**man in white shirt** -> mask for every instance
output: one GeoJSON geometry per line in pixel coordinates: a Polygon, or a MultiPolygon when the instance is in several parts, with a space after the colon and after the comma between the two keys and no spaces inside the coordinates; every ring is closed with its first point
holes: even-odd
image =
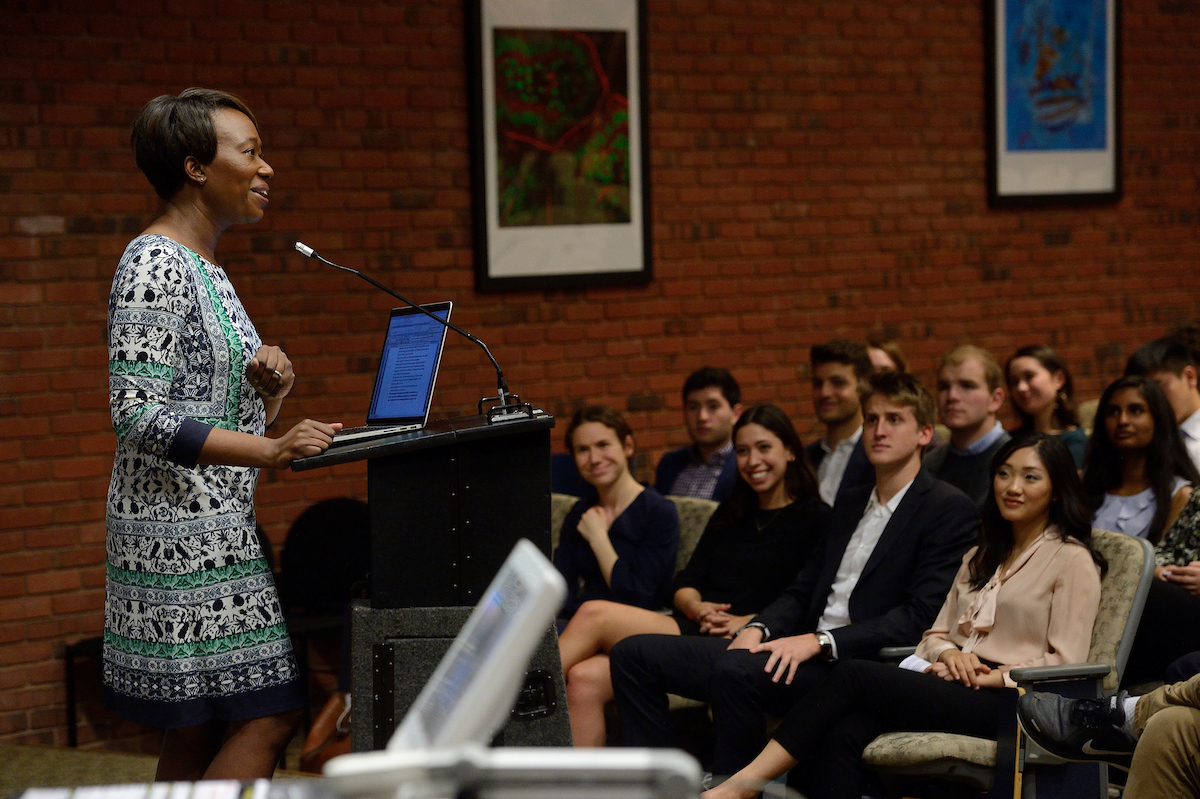
{"type": "Polygon", "coordinates": [[[1154,380],[1162,389],[1173,409],[1182,439],[1194,464],[1200,470],[1200,389],[1198,385],[1198,373],[1200,369],[1196,361],[1196,357],[1186,345],[1170,338],[1160,338],[1144,345],[1132,354],[1126,363],[1125,376],[1142,375],[1154,380]]]}
{"type": "Polygon", "coordinates": [[[825,429],[824,437],[804,448],[817,474],[821,499],[832,507],[838,495],[849,488],[873,484],[874,474],[861,442],[863,416],[859,394],[873,370],[866,345],[844,338],[811,347],[812,395],[815,414],[825,429]]]}
{"type": "Polygon", "coordinates": [[[871,376],[863,432],[864,449],[874,468],[875,485],[848,490],[833,509],[828,535],[784,594],[737,633],[731,643],[697,636],[635,636],[618,643],[611,652],[612,677],[627,746],[674,746],[674,735],[667,708],[667,692],[712,702],[715,727],[714,774],[733,774],[748,763],[765,746],[765,713],[783,714],[824,677],[837,659],[876,657],[882,646],[916,644],[937,615],[965,552],[976,539],[980,514],[968,496],[921,471],[921,452],[932,436],[934,400],[913,376],[889,372],[871,376]]]}
{"type": "Polygon", "coordinates": [[[931,475],[960,489],[982,507],[990,495],[991,481],[990,463],[993,456],[1011,438],[996,417],[1005,399],[1003,371],[989,351],[973,345],[963,345],[955,348],[944,356],[939,367],[936,397],[940,418],[950,431],[950,442],[924,456],[923,466],[931,475]]]}

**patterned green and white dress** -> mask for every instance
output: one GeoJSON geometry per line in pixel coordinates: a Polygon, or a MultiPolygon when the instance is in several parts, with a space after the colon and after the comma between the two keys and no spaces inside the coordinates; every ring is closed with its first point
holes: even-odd
{"type": "Polygon", "coordinates": [[[262,342],[223,270],[170,239],[153,235],[137,237],[126,249],[114,277],[108,316],[110,401],[117,446],[107,505],[107,565],[104,662],[106,701],[124,718],[161,727],[186,727],[212,720],[253,718],[302,707],[305,700],[271,572],[256,537],[253,501],[259,471],[253,468],[196,464],[201,447],[212,426],[262,436],[266,407],[243,373],[262,342]]]}

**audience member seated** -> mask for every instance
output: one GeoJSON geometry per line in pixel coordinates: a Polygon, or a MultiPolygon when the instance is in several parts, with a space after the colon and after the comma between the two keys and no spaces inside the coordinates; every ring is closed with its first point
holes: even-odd
{"type": "Polygon", "coordinates": [[[1145,538],[1157,543],[1169,525],[1182,509],[1200,477],[1183,446],[1170,405],[1156,383],[1145,377],[1133,376],[1119,379],[1108,386],[1101,397],[1084,471],[1084,483],[1095,512],[1093,527],[1145,538]]]}
{"type": "MultiPolygon", "coordinates": [[[[1200,697],[1200,677],[1194,670],[1142,696],[1131,697],[1124,691],[1098,699],[1072,699],[1054,694],[1030,693],[1018,699],[1018,716],[1023,730],[1041,747],[1068,760],[1107,762],[1129,772],[1123,795],[1124,799],[1200,799],[1200,697]]],[[[1194,653],[1193,662],[1200,662],[1200,653],[1194,653]]]]}
{"type": "MultiPolygon", "coordinates": [[[[864,747],[880,733],[892,731],[948,732],[995,739],[1005,691],[1016,689],[1008,671],[1014,667],[1085,661],[1099,604],[1102,557],[1091,549],[1088,505],[1071,454],[1057,437],[1036,432],[1007,443],[998,454],[980,542],[966,554],[934,623],[921,639],[914,670],[859,659],[841,663],[792,708],[753,762],[704,796],[710,799],[757,796],[763,785],[801,764],[797,776],[808,799],[860,799],[868,774],[860,759],[864,747]]],[[[779,683],[790,680],[795,667],[785,643],[769,641],[750,650],[771,655],[765,666],[779,683]]]]}
{"type": "Polygon", "coordinates": [[[938,372],[937,401],[940,418],[950,431],[950,441],[926,455],[922,464],[933,476],[959,488],[982,507],[988,500],[991,488],[991,459],[1010,438],[996,416],[1004,401],[1003,370],[987,350],[971,345],[964,345],[956,348],[943,357],[938,372]]]}
{"type": "Polygon", "coordinates": [[[1199,367],[1195,356],[1185,344],[1168,338],[1161,338],[1140,347],[1127,361],[1125,372],[1126,376],[1140,375],[1148,377],[1159,385],[1170,404],[1182,438],[1192,462],[1200,470],[1200,391],[1197,386],[1199,367]]]}
{"type": "Polygon", "coordinates": [[[656,472],[655,487],[663,495],[689,496],[721,502],[729,497],[737,478],[731,431],[742,410],[739,384],[728,370],[706,366],[690,374],[683,385],[684,422],[693,445],[666,452],[660,460],[656,472]]]}
{"type": "Polygon", "coordinates": [[[870,335],[867,340],[868,356],[871,362],[874,372],[888,371],[907,372],[907,362],[898,343],[880,336],[870,335]]]}
{"type": "Polygon", "coordinates": [[[873,369],[865,346],[858,342],[841,339],[812,347],[810,351],[814,408],[817,418],[825,427],[825,436],[806,447],[807,455],[817,472],[821,498],[831,507],[842,492],[850,488],[873,484],[874,473],[862,444],[862,410],[859,393],[873,369]]]}
{"type": "Polygon", "coordinates": [[[568,583],[568,596],[559,618],[569,619],[583,602],[594,599],[604,599],[650,609],[661,607],[669,594],[679,540],[679,523],[675,505],[651,488],[644,487],[630,474],[628,462],[635,452],[632,432],[620,413],[604,405],[591,405],[577,411],[566,428],[565,439],[567,449],[574,454],[577,469],[594,490],[578,502],[565,519],[553,561],[568,583]]]}
{"type": "MultiPolygon", "coordinates": [[[[1183,450],[1182,440],[1172,432],[1164,441],[1154,442],[1161,435],[1154,435],[1145,453],[1132,462],[1130,491],[1141,485],[1148,486],[1140,493],[1148,507],[1138,507],[1124,523],[1127,530],[1157,541],[1155,577],[1151,585],[1123,678],[1123,687],[1163,680],[1170,663],[1200,647],[1200,493],[1192,490],[1181,511],[1177,510],[1180,494],[1190,491],[1184,482],[1195,484],[1194,466],[1183,450]],[[1169,525],[1165,533],[1158,537],[1162,525],[1169,525]]],[[[1154,433],[1175,427],[1168,403],[1154,383],[1145,378],[1131,377],[1114,382],[1102,399],[1089,457],[1099,461],[1102,453],[1116,450],[1107,431],[1100,437],[1104,410],[1122,406],[1116,386],[1132,381],[1142,381],[1144,393],[1134,393],[1133,400],[1143,396],[1151,417],[1157,417],[1154,433]]],[[[1125,456],[1117,467],[1113,462],[1119,455],[1105,458],[1110,481],[1124,479],[1125,456]]],[[[1086,483],[1097,482],[1096,493],[1103,491],[1102,468],[1093,471],[1090,465],[1084,476],[1086,483]]],[[[1120,526],[1098,518],[1095,526],[1120,526]]]]}
{"type": "Polygon", "coordinates": [[[1156,577],[1179,587],[1200,598],[1200,492],[1194,491],[1182,510],[1172,523],[1156,547],[1156,577]]]}
{"type": "Polygon", "coordinates": [[[1073,382],[1065,363],[1052,348],[1042,345],[1031,345],[1019,349],[1008,361],[1005,368],[1010,397],[1021,424],[1014,433],[1045,432],[1058,435],[1068,447],[1078,468],[1082,468],[1087,442],[1086,432],[1079,427],[1079,420],[1073,398],[1073,382]]]}
{"type": "Polygon", "coordinates": [[[774,405],[757,405],[746,411],[733,427],[739,478],[732,493],[711,518],[685,569],[677,576],[673,616],[605,600],[586,601],[574,615],[559,640],[575,746],[601,746],[605,741],[604,705],[613,698],[607,651],[618,641],[633,634],[700,635],[727,638],[784,590],[806,562],[811,551],[824,538],[830,509],[819,499],[815,475],[803,454],[797,434],[785,413],[774,405]]]}
{"type": "Polygon", "coordinates": [[[616,644],[611,651],[611,670],[625,744],[635,746],[673,746],[675,739],[668,712],[667,692],[713,703],[715,737],[714,772],[730,775],[750,763],[765,743],[765,714],[786,712],[840,661],[875,657],[882,646],[912,644],[929,627],[952,582],[963,554],[976,539],[980,517],[978,508],[960,491],[927,475],[920,467],[921,451],[932,435],[934,400],[913,376],[887,371],[870,377],[863,437],[876,474],[876,485],[849,489],[832,509],[828,534],[787,591],[727,641],[706,637],[632,636],[616,644]]]}

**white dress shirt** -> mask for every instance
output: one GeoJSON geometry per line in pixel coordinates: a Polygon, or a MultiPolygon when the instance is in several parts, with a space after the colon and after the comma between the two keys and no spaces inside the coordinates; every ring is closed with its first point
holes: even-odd
{"type": "Polygon", "coordinates": [[[867,506],[845,549],[822,616],[817,625],[817,630],[829,632],[833,645],[833,656],[837,657],[836,638],[831,631],[852,624],[849,612],[849,601],[865,567],[878,543],[882,533],[912,484],[911,480],[884,505],[879,502],[877,489],[872,490],[867,506]]]}
{"type": "Polygon", "coordinates": [[[1180,433],[1186,448],[1194,464],[1200,471],[1200,409],[1182,422],[1179,426],[1180,433]]]}
{"type": "Polygon", "coordinates": [[[821,438],[820,445],[825,454],[817,469],[820,498],[832,508],[843,476],[854,448],[860,440],[862,433],[862,425],[850,436],[831,447],[825,438],[821,438]]]}

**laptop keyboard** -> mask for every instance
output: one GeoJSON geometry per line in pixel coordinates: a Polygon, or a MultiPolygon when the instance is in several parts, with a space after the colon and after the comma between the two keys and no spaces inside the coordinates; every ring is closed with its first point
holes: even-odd
{"type": "Polygon", "coordinates": [[[333,444],[337,445],[348,442],[380,437],[384,437],[404,432],[408,432],[421,429],[423,425],[415,424],[387,426],[365,426],[343,429],[335,434],[333,444]]]}

